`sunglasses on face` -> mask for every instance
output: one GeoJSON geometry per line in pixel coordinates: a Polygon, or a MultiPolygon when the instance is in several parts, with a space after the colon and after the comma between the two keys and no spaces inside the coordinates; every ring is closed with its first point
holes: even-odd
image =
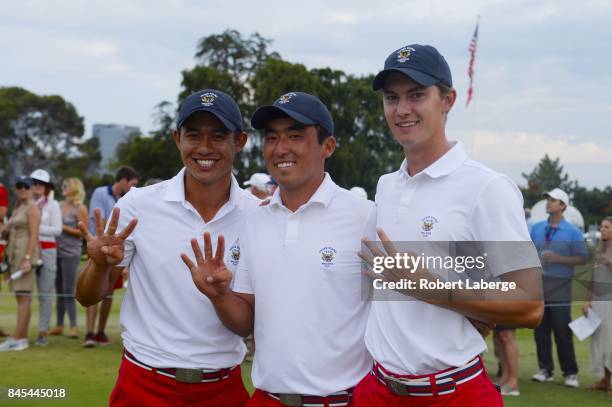
{"type": "Polygon", "coordinates": [[[16,184],[15,187],[17,190],[24,189],[29,190],[30,188],[30,186],[26,184],[18,183],[20,184],[16,184]]]}

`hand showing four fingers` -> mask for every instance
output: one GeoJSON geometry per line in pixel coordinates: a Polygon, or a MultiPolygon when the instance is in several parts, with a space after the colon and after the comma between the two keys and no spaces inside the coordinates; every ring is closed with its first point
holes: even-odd
{"type": "Polygon", "coordinates": [[[222,234],[218,238],[217,247],[214,257],[212,251],[212,244],[210,235],[207,231],[204,235],[204,256],[196,239],[191,239],[191,244],[196,261],[196,264],[184,253],[180,254],[182,259],[189,269],[196,287],[204,294],[211,299],[219,298],[229,291],[232,278],[232,274],[227,268],[223,260],[225,243],[222,234]]]}
{"type": "Polygon", "coordinates": [[[87,245],[87,253],[93,262],[99,266],[114,266],[118,264],[123,260],[124,254],[124,244],[126,239],[133,231],[137,223],[137,219],[132,219],[130,222],[120,233],[116,234],[119,219],[120,209],[116,208],[113,209],[110,222],[106,231],[104,231],[104,221],[102,218],[100,208],[94,209],[94,223],[97,236],[93,236],[82,222],[79,222],[78,227],[81,232],[86,239],[87,245]]]}

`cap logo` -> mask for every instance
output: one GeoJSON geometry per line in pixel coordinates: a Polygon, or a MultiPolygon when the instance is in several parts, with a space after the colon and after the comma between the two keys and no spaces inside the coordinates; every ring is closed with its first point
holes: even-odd
{"type": "Polygon", "coordinates": [[[201,97],[202,105],[205,106],[212,106],[217,98],[219,97],[216,93],[208,92],[203,94],[199,97],[201,97]]]}
{"type": "Polygon", "coordinates": [[[283,95],[279,97],[278,102],[280,104],[284,104],[289,102],[293,97],[297,96],[297,94],[292,92],[283,95]]]}
{"type": "Polygon", "coordinates": [[[416,51],[414,48],[410,47],[402,47],[398,52],[397,57],[397,61],[401,63],[405,62],[409,60],[412,53],[416,51]]]}

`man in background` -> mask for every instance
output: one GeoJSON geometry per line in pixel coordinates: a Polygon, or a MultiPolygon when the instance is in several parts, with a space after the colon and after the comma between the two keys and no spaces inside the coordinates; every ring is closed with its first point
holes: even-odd
{"type": "Polygon", "coordinates": [[[543,194],[547,201],[546,210],[549,215],[548,219],[532,226],[531,237],[539,253],[544,271],[543,278],[543,284],[545,300],[545,308],[543,320],[534,332],[537,349],[539,372],[532,376],[532,380],[538,382],[552,381],[554,365],[552,355],[551,330],[554,334],[558,357],[564,377],[564,383],[566,387],[578,388],[579,384],[577,376],[578,370],[573,343],[572,333],[568,325],[571,320],[571,311],[572,279],[576,265],[586,264],[588,253],[581,231],[575,226],[565,220],[563,214],[569,203],[569,197],[565,191],[557,188],[543,194]]]}
{"type": "MultiPolygon", "coordinates": [[[[136,171],[132,168],[128,166],[123,166],[118,169],[115,178],[115,183],[99,187],[95,189],[92,195],[90,203],[89,222],[89,230],[95,236],[94,213],[95,208],[99,208],[104,221],[109,220],[113,207],[118,199],[127,193],[130,189],[138,184],[139,177],[136,171]]],[[[98,304],[87,307],[86,313],[87,327],[87,333],[82,347],[94,347],[97,345],[106,345],[110,342],[104,331],[112,305],[112,294],[114,290],[123,286],[123,278],[120,276],[100,306],[100,310],[97,333],[94,335],[98,304]]]]}

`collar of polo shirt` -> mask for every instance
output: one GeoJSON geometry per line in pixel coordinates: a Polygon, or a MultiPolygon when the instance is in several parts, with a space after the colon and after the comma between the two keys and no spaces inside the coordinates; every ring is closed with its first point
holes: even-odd
{"type": "MultiPolygon", "coordinates": [[[[185,203],[185,185],[184,180],[186,168],[184,166],[183,168],[177,175],[177,176],[169,180],[169,184],[166,192],[163,198],[167,201],[185,203]]],[[[228,203],[227,201],[228,206],[227,210],[231,210],[236,205],[237,199],[242,196],[242,190],[232,173],[231,178],[230,195],[228,203]]]]}
{"type": "MultiPolygon", "coordinates": [[[[429,166],[422,171],[432,178],[442,177],[451,173],[458,169],[468,157],[462,145],[462,143],[457,141],[458,142],[451,142],[452,148],[441,157],[429,166]]],[[[400,166],[400,170],[403,175],[408,178],[412,178],[409,174],[407,161],[405,158],[400,166]]]]}
{"type": "MultiPolygon", "coordinates": [[[[334,190],[335,184],[327,172],[326,171],[325,176],[323,181],[314,194],[310,198],[307,203],[303,204],[300,208],[304,208],[314,203],[320,203],[327,207],[328,207],[334,194],[334,190]]],[[[275,191],[270,200],[269,206],[273,206],[284,207],[282,200],[280,196],[280,187],[275,190],[275,191]]]]}

